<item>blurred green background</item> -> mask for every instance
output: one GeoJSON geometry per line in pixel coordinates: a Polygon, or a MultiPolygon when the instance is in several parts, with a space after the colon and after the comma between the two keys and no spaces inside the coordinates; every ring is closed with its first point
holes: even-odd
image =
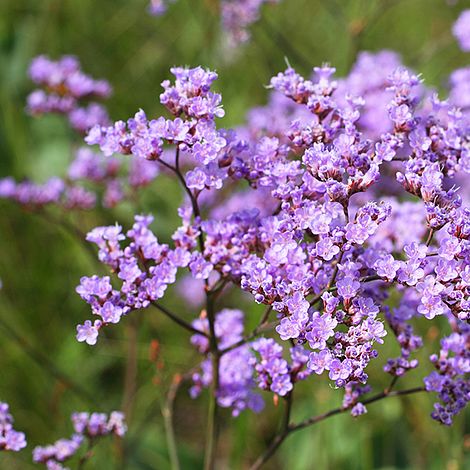
{"type": "MultiPolygon", "coordinates": [[[[25,97],[32,87],[25,72],[32,57],[43,52],[54,59],[63,54],[77,54],[86,73],[111,81],[115,93],[108,103],[112,119],[128,118],[140,107],[153,117],[162,113],[158,100],[160,85],[171,65],[201,65],[217,69],[220,78],[215,87],[222,92],[226,116],[222,125],[231,126],[241,123],[248,108],[265,102],[270,77],[285,67],[285,57],[301,72],[308,74],[312,66],[327,61],[337,67],[339,76],[346,74],[359,50],[393,49],[402,54],[405,63],[423,74],[426,83],[442,88],[451,69],[468,64],[468,56],[460,52],[449,30],[461,10],[470,7],[469,1],[421,0],[288,0],[262,8],[262,19],[252,27],[252,41],[231,54],[222,49],[216,0],[180,0],[158,19],[147,14],[147,0],[1,0],[0,5],[0,176],[28,177],[40,181],[54,174],[63,175],[72,155],[72,135],[62,117],[32,118],[24,113],[25,97]]],[[[96,264],[83,245],[63,229],[12,204],[0,200],[0,277],[4,284],[0,296],[0,399],[10,403],[17,429],[27,432],[29,447],[17,455],[0,455],[0,469],[31,469],[31,450],[35,445],[48,443],[73,432],[68,417],[73,410],[109,411],[123,407],[129,414],[129,433],[123,443],[102,442],[88,468],[169,469],[161,406],[175,371],[183,373],[199,361],[188,344],[188,334],[176,330],[154,310],[136,313],[112,329],[93,347],[75,342],[75,325],[90,316],[88,306],[73,292],[81,276],[97,273],[96,264]],[[153,339],[161,345],[156,360],[150,349],[153,339]]],[[[317,469],[399,469],[454,470],[470,468],[470,426],[462,415],[452,428],[444,428],[430,419],[433,396],[411,396],[370,405],[368,414],[356,420],[345,414],[293,435],[266,468],[317,469]]],[[[233,420],[224,412],[218,469],[241,469],[254,460],[274,431],[281,410],[267,398],[266,412],[257,417],[248,412],[233,420]]],[[[183,468],[196,469],[201,467],[205,420],[205,397],[191,401],[184,386],[177,397],[176,428],[183,468]]],[[[167,239],[177,223],[173,212],[183,197],[176,184],[162,176],[145,193],[140,206],[156,215],[155,230],[161,239],[167,239]]],[[[331,390],[325,379],[300,384],[293,417],[297,420],[339,405],[342,393],[331,390]]],[[[118,220],[128,226],[135,209],[124,204],[113,212],[69,215],[85,232],[93,226],[118,220]]],[[[428,345],[418,354],[423,360],[436,349],[439,324],[422,321],[419,325],[428,345]]],[[[380,370],[385,356],[399,353],[392,341],[380,349],[380,358],[370,368],[370,375],[384,378],[373,383],[379,390],[389,383],[380,370]]],[[[255,325],[260,310],[242,298],[228,297],[224,306],[245,308],[250,323],[255,325]]],[[[164,301],[190,320],[198,311],[184,306],[172,290],[164,301]]],[[[400,387],[419,385],[425,371],[420,368],[404,379],[400,387]]]]}

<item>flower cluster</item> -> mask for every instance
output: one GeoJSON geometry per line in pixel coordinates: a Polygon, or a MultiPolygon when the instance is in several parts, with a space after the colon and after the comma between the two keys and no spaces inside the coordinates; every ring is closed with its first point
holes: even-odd
{"type": "MultiPolygon", "coordinates": [[[[386,332],[381,313],[400,344],[401,357],[389,360],[384,369],[397,378],[419,364],[410,354],[422,345],[409,322],[418,315],[431,319],[440,314],[455,322],[469,321],[468,246],[470,215],[451,179],[468,170],[468,120],[453,104],[425,91],[419,76],[401,66],[397,55],[386,51],[378,55],[362,54],[349,77],[338,81],[331,66],[315,67],[311,78],[304,78],[291,67],[271,80],[273,91],[269,106],[252,111],[245,127],[232,131],[215,128],[215,118],[222,115],[220,95],[209,91],[217,74],[201,69],[172,69],[176,84],[164,81],[161,102],[176,118],[149,120],[142,111],[126,123],[92,129],[87,138],[88,144],[99,144],[105,155],[131,154],[138,159],[156,160],[175,170],[191,202],[180,209],[183,225],[174,234],[179,263],[169,262],[171,250],[159,248],[158,257],[149,258],[166,267],[156,275],[148,265],[149,257],[132,245],[123,251],[119,244],[123,236],[118,228],[99,228],[88,237],[100,246],[100,259],[111,267],[125,283],[119,292],[112,289],[109,278],[85,278],[79,292],[102,319],[80,326],[78,338],[94,344],[100,327],[161,297],[167,284],[172,282],[177,268],[188,268],[196,280],[215,276],[220,282],[231,283],[252,294],[255,300],[277,312],[277,331],[281,344],[272,339],[256,340],[251,346],[261,360],[250,359],[249,342],[221,356],[219,402],[239,410],[247,406],[245,396],[237,402],[235,396],[252,384],[253,371],[243,366],[244,373],[234,377],[231,370],[240,357],[254,367],[259,387],[286,396],[297,379],[326,372],[336,387],[344,387],[349,395],[368,381],[367,366],[378,354],[375,345],[383,343],[386,332]],[[229,187],[235,191],[244,180],[250,188],[237,203],[237,193],[223,205],[214,190],[229,187]],[[402,303],[395,310],[383,305],[393,287],[403,292],[402,303]],[[174,167],[163,154],[164,143],[177,147],[174,167]],[[178,165],[180,152],[193,167],[184,176],[178,165]],[[290,365],[283,357],[283,341],[293,342],[290,365]],[[211,211],[212,216],[203,220],[197,200],[211,211]],[[415,199],[404,202],[400,199],[406,190],[415,199]]],[[[207,358],[194,378],[194,396],[212,380],[212,363],[206,337],[196,335],[193,339],[207,358]]],[[[234,334],[218,340],[229,345],[241,340],[242,328],[239,313],[222,311],[216,322],[230,324],[234,334]]],[[[356,416],[365,412],[352,397],[350,406],[356,416]]],[[[207,332],[207,319],[200,319],[197,326],[207,332]]]]}
{"type": "Polygon", "coordinates": [[[24,433],[13,430],[13,418],[9,411],[9,405],[4,402],[0,402],[0,451],[4,450],[9,451],[19,451],[27,445],[24,433]]]}
{"type": "MultiPolygon", "coordinates": [[[[120,226],[98,227],[92,230],[87,236],[87,240],[97,245],[99,249],[99,259],[116,274],[121,284],[118,290],[112,287],[109,276],[82,277],[76,292],[91,306],[92,313],[100,317],[92,323],[89,319],[82,325],[77,326],[77,339],[92,345],[96,344],[99,331],[103,326],[117,323],[133,310],[147,307],[163,296],[168,285],[175,282],[177,269],[191,265],[191,269],[199,272],[203,267],[199,258],[192,257],[187,248],[180,245],[171,250],[167,244],[160,243],[149,227],[153,220],[152,216],[136,216],[134,225],[126,234],[131,243],[123,248],[122,243],[126,238],[120,226]]],[[[185,235],[191,245],[195,245],[194,236],[189,228],[185,235]]]]}
{"type": "Polygon", "coordinates": [[[71,126],[80,133],[84,133],[96,124],[104,125],[109,122],[107,111],[103,106],[95,102],[90,102],[86,105],[82,105],[83,100],[106,98],[111,94],[111,86],[104,80],[94,80],[81,70],[79,61],[73,56],[64,56],[56,62],[45,56],[37,56],[30,65],[29,74],[32,81],[41,87],[30,94],[27,100],[27,107],[29,112],[35,115],[47,113],[58,113],[67,115],[71,126]]]}
{"type": "MultiPolygon", "coordinates": [[[[221,358],[219,369],[219,387],[217,393],[218,404],[222,407],[232,408],[232,415],[236,416],[242,411],[247,408],[257,412],[261,411],[264,405],[263,401],[259,394],[255,393],[254,369],[252,363],[254,357],[249,345],[245,344],[224,354],[221,358]]],[[[219,350],[223,350],[234,345],[243,338],[243,325],[244,315],[242,311],[233,309],[224,309],[216,314],[215,321],[215,331],[218,341],[219,350]]],[[[208,388],[213,380],[212,358],[207,337],[200,335],[193,335],[191,339],[192,344],[197,347],[198,351],[208,357],[200,365],[200,369],[192,374],[193,385],[191,389],[191,394],[194,398],[199,395],[203,388],[208,388]]],[[[209,333],[209,324],[207,318],[199,318],[193,322],[193,326],[205,333],[209,333]]]]}
{"type": "Polygon", "coordinates": [[[416,315],[419,304],[418,292],[411,290],[406,290],[402,298],[398,307],[391,310],[387,309],[385,316],[387,322],[395,335],[400,348],[401,354],[399,358],[389,359],[384,367],[384,371],[396,377],[400,377],[409,370],[418,367],[418,359],[411,359],[411,354],[422,346],[422,338],[414,333],[410,320],[416,315]]]}
{"type": "Polygon", "coordinates": [[[155,162],[137,159],[133,160],[127,165],[117,158],[106,158],[100,153],[94,152],[85,147],[78,149],[68,169],[67,178],[53,177],[42,184],[35,183],[27,180],[19,182],[10,177],[0,179],[0,198],[12,200],[23,206],[33,209],[39,209],[47,205],[56,206],[69,210],[86,210],[94,208],[99,200],[106,209],[113,207],[140,189],[151,183],[159,175],[159,168],[155,162]]]}
{"type": "MultiPolygon", "coordinates": [[[[138,190],[148,185],[159,175],[159,168],[155,162],[137,159],[124,163],[120,158],[107,158],[101,153],[92,151],[86,147],[82,147],[77,150],[65,177],[53,176],[43,183],[38,183],[30,180],[16,181],[10,177],[0,179],[0,199],[9,199],[29,209],[41,209],[47,206],[55,206],[67,210],[88,210],[93,208],[99,203],[108,209],[127,199],[134,199],[138,190]]],[[[30,66],[30,75],[34,82],[45,88],[34,91],[28,99],[29,109],[33,114],[41,114],[49,112],[57,112],[67,115],[72,128],[83,134],[96,125],[110,124],[107,114],[102,106],[92,102],[86,107],[79,107],[79,100],[95,97],[104,98],[110,94],[111,89],[108,83],[102,80],[93,80],[82,72],[77,59],[67,55],[55,63],[44,56],[39,56],[33,60],[30,66]]]]}
{"type": "Polygon", "coordinates": [[[176,79],[173,86],[168,80],[162,83],[164,91],[160,96],[161,103],[174,115],[176,119],[166,119],[162,117],[149,121],[145,113],[141,110],[132,118],[126,122],[120,121],[109,127],[95,126],[88,134],[86,141],[89,145],[98,144],[105,155],[109,156],[115,153],[127,155],[131,154],[135,157],[158,161],[162,164],[168,166],[168,162],[163,159],[163,143],[175,145],[179,151],[174,170],[179,170],[179,152],[182,151],[196,166],[187,173],[187,186],[192,189],[201,190],[205,188],[221,188],[222,182],[227,176],[228,154],[231,149],[231,135],[216,130],[215,119],[223,116],[224,112],[221,105],[221,95],[210,91],[211,85],[217,77],[217,73],[197,67],[192,69],[182,68],[172,68],[171,71],[176,79]]]}
{"type": "Polygon", "coordinates": [[[85,147],[80,149],[76,153],[75,158],[70,165],[68,169],[68,177],[76,188],[79,184],[92,183],[93,188],[98,193],[102,193],[102,203],[104,207],[113,207],[122,201],[128,198],[138,190],[150,184],[159,174],[159,167],[153,162],[137,159],[132,160],[129,165],[125,165],[119,158],[106,158],[100,153],[93,152],[89,149],[85,147]]]}
{"type": "Polygon", "coordinates": [[[71,418],[74,429],[74,433],[70,439],[59,439],[53,444],[42,447],[38,446],[33,451],[33,462],[45,464],[48,470],[68,470],[61,464],[70,459],[80,451],[83,447],[83,443],[87,440],[91,443],[102,437],[112,435],[123,437],[127,430],[127,427],[124,420],[124,415],[120,412],[114,411],[109,416],[103,413],[92,413],[82,412],[72,414],[71,418]]]}
{"type": "Polygon", "coordinates": [[[371,391],[371,387],[368,385],[363,385],[356,383],[350,383],[345,386],[345,394],[343,400],[342,407],[345,409],[350,409],[351,414],[353,417],[357,417],[366,413],[367,413],[367,409],[364,404],[359,401],[361,397],[371,391]]]}
{"type": "Polygon", "coordinates": [[[295,382],[306,379],[312,373],[305,367],[309,357],[309,353],[300,345],[296,345],[290,349],[290,363],[283,358],[283,350],[282,346],[276,343],[274,339],[262,338],[252,343],[252,348],[258,353],[259,358],[251,361],[257,373],[257,378],[258,386],[264,390],[270,390],[276,394],[282,396],[286,395],[292,391],[295,382]]]}
{"type": "Polygon", "coordinates": [[[434,410],[432,417],[444,424],[448,425],[452,424],[453,417],[461,411],[470,401],[470,382],[469,378],[470,370],[470,325],[455,321],[453,321],[453,331],[450,336],[446,337],[441,340],[441,349],[439,354],[433,354],[430,358],[436,369],[428,376],[424,380],[427,391],[438,393],[440,401],[434,405],[434,410]]]}
{"type": "Polygon", "coordinates": [[[68,209],[90,209],[94,207],[96,202],[96,195],[92,192],[82,187],[68,184],[60,178],[56,177],[51,178],[43,184],[34,183],[30,181],[17,182],[12,178],[8,177],[0,180],[0,198],[8,199],[14,201],[23,206],[38,209],[47,205],[56,205],[68,209]]]}
{"type": "MultiPolygon", "coordinates": [[[[152,183],[162,169],[180,183],[185,197],[177,212],[181,222],[168,240],[159,240],[151,228],[153,215],[135,215],[132,227],[126,231],[121,225],[97,226],[85,238],[97,247],[99,261],[111,274],[83,276],[75,291],[90,306],[93,317],[76,327],[76,340],[95,346],[104,328],[117,323],[132,312],[152,306],[192,334],[190,341],[200,355],[200,363],[189,372],[193,399],[209,388],[214,419],[207,428],[216,430],[216,406],[229,409],[234,417],[247,409],[260,413],[264,406],[262,391],[285,399],[285,424],[265,454],[269,456],[290,432],[346,410],[356,417],[367,413],[366,405],[386,397],[425,391],[438,394],[431,417],[448,426],[470,401],[470,193],[467,188],[470,171],[470,67],[454,70],[448,80],[448,99],[443,99],[393,52],[360,53],[348,76],[340,78],[328,63],[315,68],[305,77],[290,66],[270,79],[268,104],[249,110],[244,124],[233,130],[218,126],[225,114],[221,94],[214,91],[218,73],[202,67],[172,67],[173,80],[163,80],[160,101],[168,115],[151,118],[142,109],[125,121],[110,122],[106,109],[93,100],[110,96],[110,84],[84,74],[77,59],[68,55],[55,62],[42,55],[33,60],[28,73],[38,89],[29,94],[27,108],[31,114],[57,113],[66,116],[71,127],[101,151],[79,147],[64,177],[52,177],[43,184],[0,178],[0,198],[10,199],[30,209],[91,209],[101,203],[106,209],[136,198],[139,189],[152,183]],[[328,377],[330,387],[344,391],[341,407],[297,424],[290,421],[293,392],[297,382],[328,377]],[[417,322],[439,326],[440,349],[429,361],[434,370],[423,379],[425,385],[398,391],[403,376],[420,365],[414,355],[424,342],[416,330],[417,322]],[[246,332],[243,310],[219,307],[223,292],[237,288],[265,310],[252,332],[246,332]],[[389,387],[368,399],[363,397],[371,391],[370,364],[382,354],[381,344],[395,339],[400,353],[383,359],[381,370],[392,377],[389,387]],[[195,309],[205,301],[207,306],[189,320],[170,311],[160,300],[174,283],[195,309]]],[[[63,463],[75,458],[82,467],[97,439],[111,434],[122,438],[127,429],[122,412],[72,414],[73,436],[33,450],[33,460],[52,470],[67,470],[63,463]]],[[[262,5],[280,0],[220,0],[221,22],[231,46],[249,41],[249,26],[258,20],[262,5]]],[[[0,403],[0,450],[18,451],[26,446],[25,434],[15,431],[7,403],[0,403]]],[[[465,10],[452,29],[463,51],[470,51],[470,10],[465,10]]],[[[174,0],[151,0],[149,11],[160,16],[174,0]]],[[[212,453],[215,434],[208,436],[208,453],[212,453]]]]}

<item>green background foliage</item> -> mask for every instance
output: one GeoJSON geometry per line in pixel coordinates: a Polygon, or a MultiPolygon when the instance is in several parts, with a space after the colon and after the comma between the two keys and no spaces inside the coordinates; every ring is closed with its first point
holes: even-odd
{"type": "MultiPolygon", "coordinates": [[[[281,4],[264,6],[261,20],[252,27],[252,42],[232,53],[223,49],[216,0],[180,0],[160,19],[146,14],[147,0],[2,0],[0,7],[0,177],[8,175],[42,181],[53,175],[63,175],[78,143],[62,118],[53,115],[35,120],[24,113],[25,97],[32,87],[25,72],[32,57],[43,52],[54,59],[63,54],[77,54],[86,73],[110,80],[115,92],[108,105],[113,119],[126,119],[141,107],[152,117],[163,113],[158,100],[161,81],[168,77],[171,65],[202,65],[218,70],[220,78],[215,87],[222,93],[226,114],[222,125],[234,126],[242,122],[248,108],[265,102],[270,77],[285,68],[285,58],[301,72],[308,74],[312,66],[327,61],[336,66],[340,77],[348,71],[358,51],[392,49],[402,54],[405,63],[421,73],[426,83],[442,89],[451,70],[467,64],[469,56],[460,52],[449,31],[459,12],[470,5],[469,1],[421,0],[284,0],[281,4]]],[[[27,469],[32,467],[30,452],[35,445],[47,443],[73,432],[68,417],[73,410],[107,411],[123,408],[129,413],[129,432],[124,442],[102,442],[88,468],[169,469],[161,408],[174,373],[184,373],[199,360],[188,344],[188,334],[177,330],[154,310],[138,312],[108,331],[95,348],[75,342],[75,325],[89,317],[89,308],[73,291],[80,277],[101,270],[82,242],[43,215],[29,213],[12,204],[0,201],[0,277],[4,283],[0,296],[0,398],[10,403],[19,430],[27,431],[29,447],[18,455],[0,455],[0,469],[27,469]],[[128,356],[135,357],[136,369],[128,366],[128,356]]],[[[344,414],[290,437],[267,468],[318,469],[399,469],[454,470],[470,468],[470,427],[462,415],[450,429],[431,421],[432,396],[410,396],[370,405],[368,414],[356,420],[344,414]]],[[[276,429],[281,410],[267,397],[266,412],[259,417],[247,412],[235,420],[224,411],[219,451],[219,469],[242,469],[257,456],[276,429]]],[[[177,396],[175,420],[183,469],[201,467],[205,422],[205,397],[191,401],[185,386],[177,396]]],[[[162,176],[143,194],[139,209],[156,214],[155,231],[164,241],[176,226],[175,209],[183,198],[180,189],[170,178],[162,176]]],[[[339,406],[342,393],[331,389],[326,379],[303,382],[296,393],[295,420],[339,406]]],[[[121,221],[127,227],[135,208],[125,204],[114,211],[82,214],[52,214],[76,223],[84,232],[96,225],[121,221]]],[[[427,343],[418,355],[424,361],[438,347],[437,338],[447,332],[443,323],[416,322],[427,343]]],[[[398,354],[398,347],[389,340],[369,371],[377,390],[386,386],[389,380],[380,370],[385,356],[398,354]]],[[[232,295],[223,300],[225,306],[246,309],[248,325],[254,325],[262,310],[244,297],[232,295]]],[[[199,312],[186,306],[172,289],[164,301],[190,321],[199,312]]],[[[400,386],[418,386],[429,364],[407,375],[400,386]]]]}

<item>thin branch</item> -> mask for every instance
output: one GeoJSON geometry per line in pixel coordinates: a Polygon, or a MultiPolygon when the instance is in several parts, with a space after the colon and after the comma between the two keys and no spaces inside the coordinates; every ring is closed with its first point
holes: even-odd
{"type": "Polygon", "coordinates": [[[222,356],[227,353],[244,345],[254,339],[262,333],[268,331],[273,330],[279,323],[278,321],[274,321],[274,322],[262,324],[255,328],[252,333],[233,344],[229,346],[224,349],[219,351],[219,355],[222,356]]]}
{"type": "Polygon", "coordinates": [[[212,367],[212,382],[210,391],[208,415],[206,442],[204,465],[204,470],[213,470],[215,465],[216,450],[219,430],[218,415],[218,407],[217,398],[219,386],[219,375],[220,355],[215,328],[215,319],[214,300],[210,292],[206,290],[206,295],[207,299],[206,304],[207,317],[209,325],[209,346],[211,355],[212,367]]]}
{"type": "Polygon", "coordinates": [[[268,306],[262,316],[259,323],[258,324],[257,328],[260,328],[266,325],[268,319],[270,314],[273,309],[272,305],[268,305],[268,306]]]}
{"type": "Polygon", "coordinates": [[[95,441],[90,438],[88,438],[88,444],[87,448],[86,453],[82,455],[77,465],[77,470],[82,470],[93,454],[93,448],[95,441]]]}
{"type": "Polygon", "coordinates": [[[289,425],[293,401],[293,391],[292,391],[286,395],[285,400],[285,404],[284,413],[282,421],[280,430],[275,436],[273,440],[265,453],[260,456],[250,469],[250,470],[254,470],[260,468],[273,454],[281,444],[282,444],[289,434],[289,425]]]}
{"type": "Polygon", "coordinates": [[[425,243],[427,247],[429,247],[432,241],[434,233],[434,229],[431,228],[429,231],[428,236],[425,243]]]}
{"type": "MultiPolygon", "coordinates": [[[[321,300],[322,296],[325,292],[334,292],[337,290],[337,286],[326,287],[321,293],[314,297],[310,303],[311,307],[314,305],[321,300]]],[[[374,275],[366,276],[358,280],[360,283],[364,283],[378,281],[388,282],[387,280],[376,274],[374,275]]],[[[437,256],[438,254],[437,252],[433,252],[426,255],[428,257],[437,256]]],[[[431,231],[427,239],[431,236],[431,231]]]]}
{"type": "Polygon", "coordinates": [[[227,285],[229,281],[225,278],[221,278],[212,288],[209,288],[208,292],[215,297],[219,295],[227,285]]]}
{"type": "MultiPolygon", "coordinates": [[[[200,218],[201,214],[197,201],[197,199],[191,190],[187,185],[186,181],[180,169],[179,164],[179,160],[180,152],[177,146],[175,156],[175,167],[162,160],[158,159],[157,161],[171,171],[177,176],[181,183],[190,200],[192,207],[193,213],[195,218],[200,218]]],[[[198,237],[199,246],[201,253],[204,251],[204,241],[203,236],[201,231],[198,237]]]]}
{"type": "Polygon", "coordinates": [[[395,375],[392,379],[391,383],[390,384],[384,391],[385,394],[390,394],[395,386],[399,378],[399,376],[395,375]]]}
{"type": "Polygon", "coordinates": [[[160,159],[156,160],[161,164],[167,168],[171,171],[176,174],[182,185],[184,190],[188,195],[192,204],[193,212],[196,217],[200,216],[199,210],[196,199],[195,199],[194,195],[187,185],[187,184],[179,168],[179,147],[176,150],[175,162],[177,166],[174,166],[160,159]]]}
{"type": "Polygon", "coordinates": [[[174,410],[174,406],[177,394],[182,383],[190,377],[193,371],[191,371],[184,375],[177,374],[174,376],[168,392],[164,406],[162,408],[162,414],[164,419],[168,449],[170,460],[172,470],[180,470],[180,464],[177,449],[175,433],[173,421],[174,410]]]}
{"type": "Polygon", "coordinates": [[[192,333],[208,337],[207,333],[194,327],[189,323],[184,320],[175,314],[165,307],[154,301],[152,304],[155,307],[174,322],[192,333]]]}
{"type": "Polygon", "coordinates": [[[292,407],[293,403],[293,390],[287,394],[285,398],[286,405],[285,406],[285,411],[283,420],[282,427],[283,432],[287,431],[289,427],[290,420],[292,407]]]}
{"type": "MultiPolygon", "coordinates": [[[[210,291],[208,280],[205,278],[206,305],[206,309],[209,326],[209,334],[196,329],[171,312],[164,310],[159,306],[160,310],[181,326],[189,330],[198,334],[202,334],[209,338],[209,348],[212,364],[212,381],[209,402],[206,444],[204,463],[204,470],[213,470],[215,463],[217,441],[219,429],[218,418],[218,409],[217,398],[219,386],[219,368],[220,356],[215,328],[215,314],[214,305],[217,295],[210,291]]],[[[175,155],[175,167],[161,160],[158,161],[176,174],[188,196],[192,205],[194,218],[201,219],[201,212],[196,197],[188,186],[184,177],[180,169],[179,162],[180,152],[177,146],[175,155]]],[[[203,233],[200,229],[198,237],[198,242],[201,255],[203,255],[205,246],[203,233]]]]}
{"type": "Polygon", "coordinates": [[[331,278],[327,285],[326,289],[324,290],[328,291],[331,289],[335,281],[339,271],[339,267],[342,261],[344,255],[344,251],[341,251],[341,253],[338,260],[337,261],[331,278]]]}
{"type": "MultiPolygon", "coordinates": [[[[387,281],[380,276],[378,275],[369,275],[371,276],[366,276],[363,278],[359,279],[359,282],[362,283],[372,282],[377,281],[381,281],[385,282],[387,281]]],[[[333,292],[337,290],[337,288],[336,286],[332,286],[328,291],[329,292],[333,292]]]]}
{"type": "MultiPolygon", "coordinates": [[[[266,450],[255,462],[250,468],[250,470],[258,470],[271,458],[280,446],[289,435],[297,431],[318,423],[328,418],[345,412],[351,409],[349,407],[340,407],[310,418],[296,424],[290,424],[283,432],[276,435],[266,450]]],[[[398,391],[382,392],[368,399],[360,401],[365,405],[373,403],[389,397],[392,397],[408,395],[425,391],[425,387],[417,387],[398,391]]]]}
{"type": "MultiPolygon", "coordinates": [[[[293,432],[304,428],[317,423],[331,416],[342,413],[346,411],[350,410],[350,408],[339,407],[326,413],[315,416],[305,420],[297,424],[291,425],[289,428],[289,432],[293,432]]],[[[389,392],[385,391],[367,399],[359,401],[364,405],[371,404],[375,402],[379,401],[385,398],[391,397],[402,396],[422,392],[427,390],[423,387],[417,387],[398,391],[391,391],[389,392]]]]}

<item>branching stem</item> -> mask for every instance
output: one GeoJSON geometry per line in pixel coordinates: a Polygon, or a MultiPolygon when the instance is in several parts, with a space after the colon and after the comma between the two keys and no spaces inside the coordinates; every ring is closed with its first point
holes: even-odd
{"type": "MultiPolygon", "coordinates": [[[[294,424],[290,424],[275,436],[265,451],[255,462],[250,468],[250,470],[258,470],[271,458],[280,446],[289,435],[297,431],[318,423],[328,418],[348,411],[351,408],[340,407],[322,414],[314,416],[298,423],[294,424]]],[[[426,391],[424,387],[416,387],[399,391],[390,391],[386,390],[376,395],[361,401],[365,405],[373,403],[389,397],[402,396],[426,391]]]]}
{"type": "Polygon", "coordinates": [[[182,327],[194,334],[202,335],[203,336],[208,337],[207,333],[194,327],[189,323],[184,320],[180,317],[172,312],[168,309],[160,304],[154,301],[152,305],[173,321],[182,327]]]}
{"type": "MultiPolygon", "coordinates": [[[[210,392],[209,403],[204,468],[206,470],[214,470],[218,432],[218,409],[217,400],[219,385],[219,373],[220,353],[218,349],[218,343],[215,328],[215,311],[214,304],[218,293],[210,290],[208,280],[205,278],[206,306],[206,310],[209,327],[209,334],[198,330],[193,327],[180,318],[168,311],[164,313],[186,329],[208,337],[210,355],[212,363],[212,383],[210,392]]],[[[201,212],[198,204],[197,197],[188,186],[179,166],[180,151],[177,146],[175,157],[175,165],[173,166],[161,160],[157,160],[176,174],[189,198],[191,202],[194,217],[199,223],[201,216],[201,212]]],[[[201,254],[203,256],[205,246],[203,233],[200,229],[198,237],[198,243],[201,254]]]]}

